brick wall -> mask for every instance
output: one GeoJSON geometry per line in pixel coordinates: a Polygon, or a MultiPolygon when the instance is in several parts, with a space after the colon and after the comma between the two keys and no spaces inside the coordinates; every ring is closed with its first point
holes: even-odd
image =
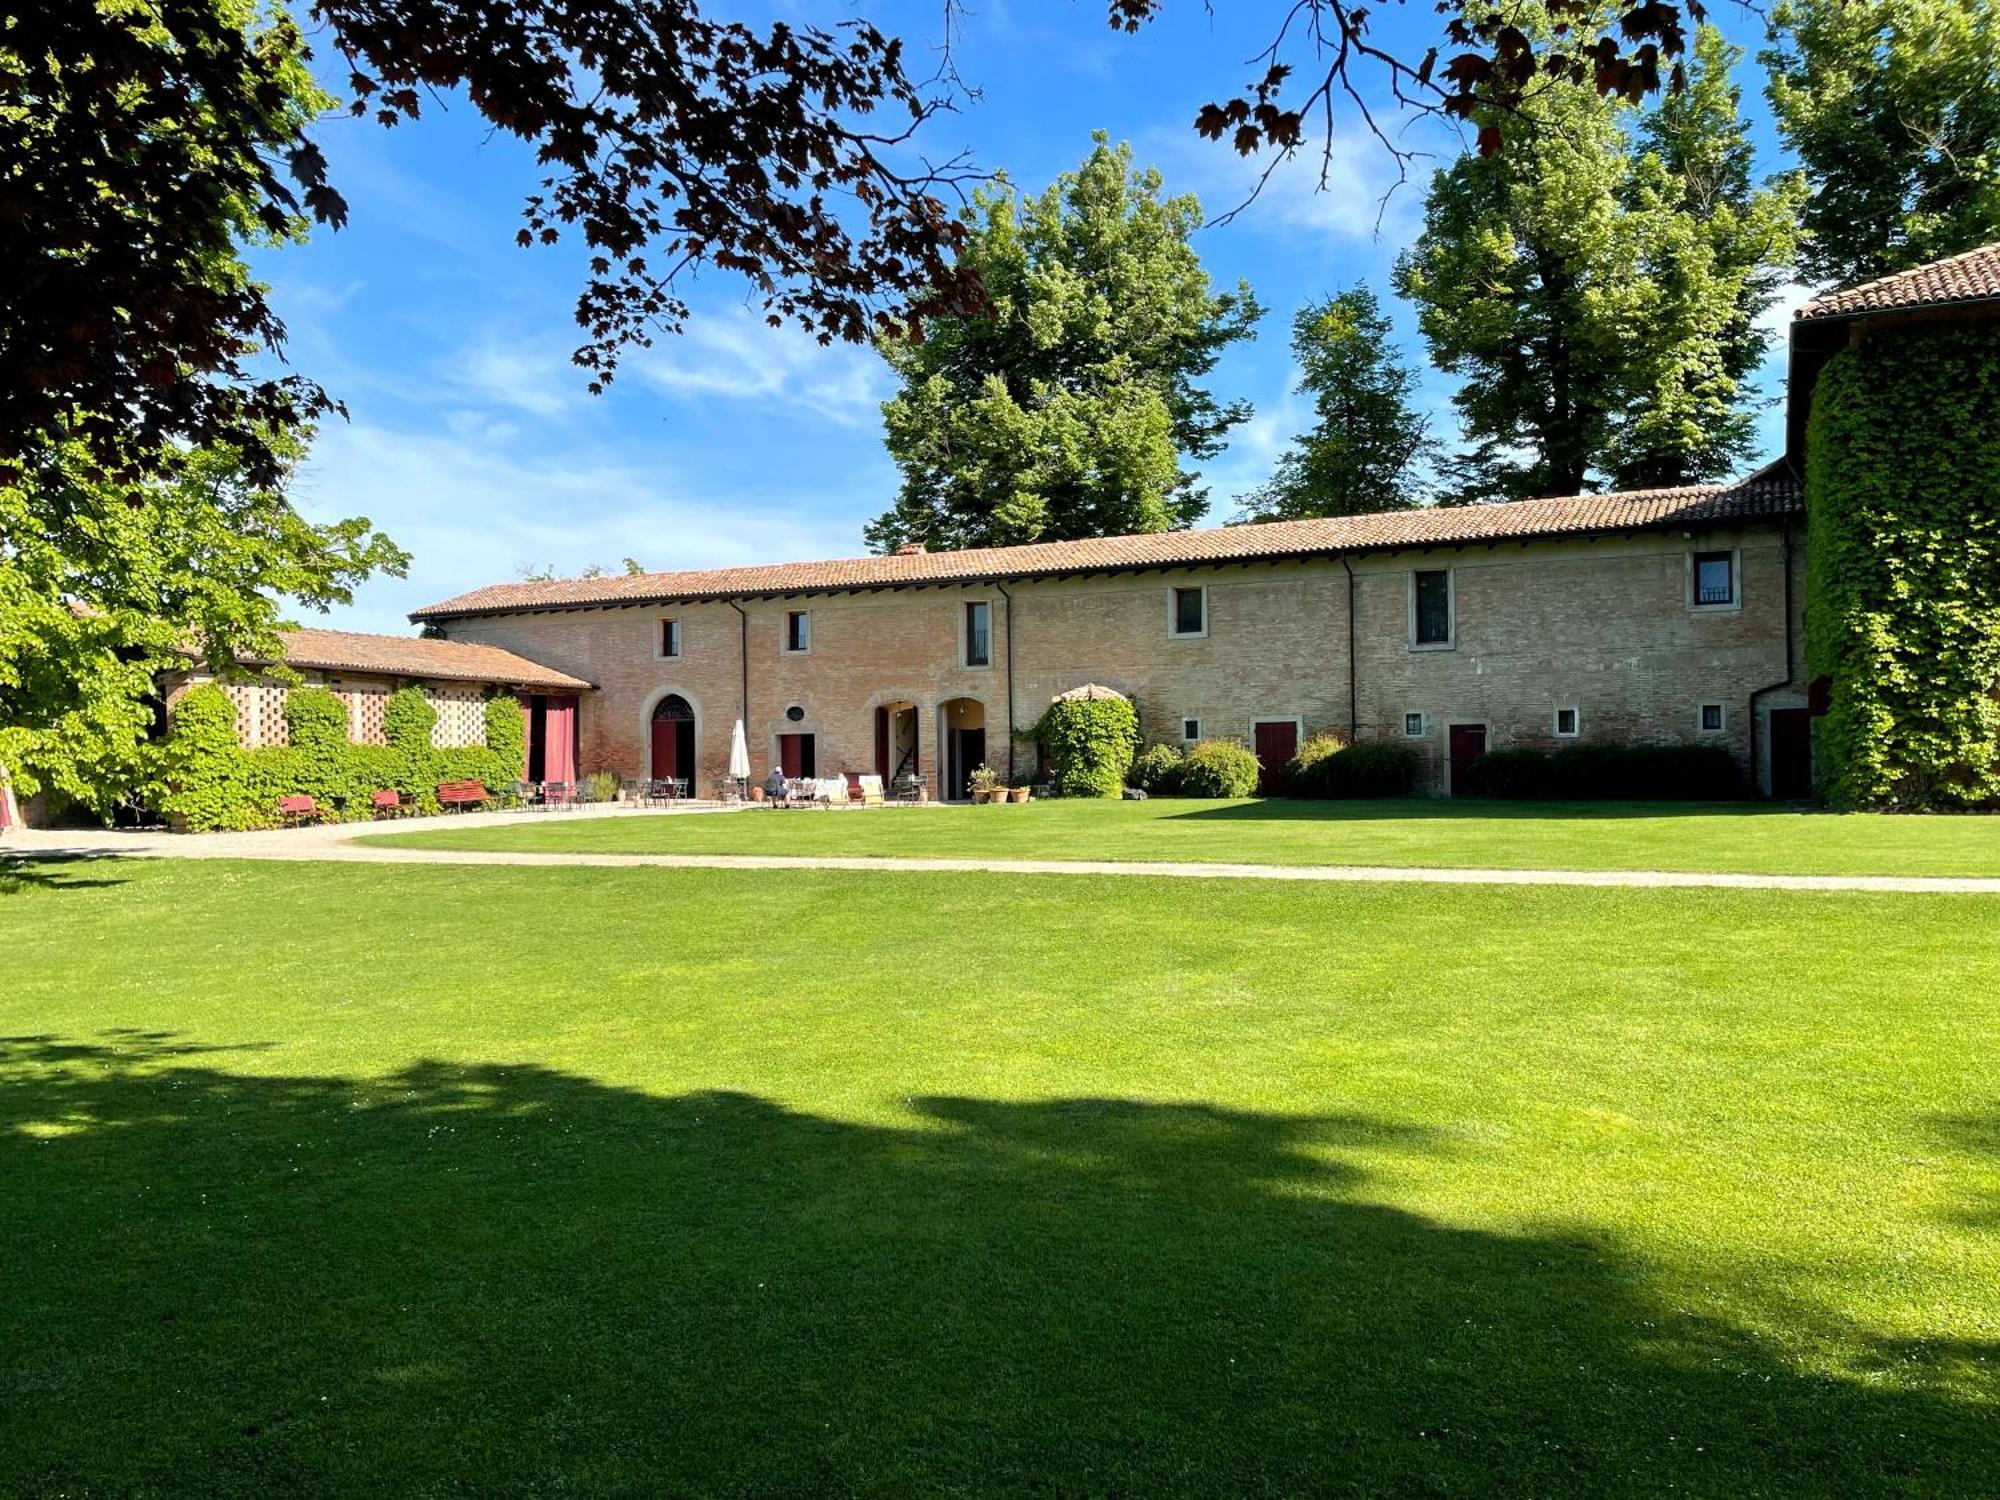
{"type": "MultiPolygon", "coordinates": [[[[492,643],[597,684],[581,705],[581,771],[649,772],[649,722],[656,703],[675,692],[694,707],[701,785],[725,775],[730,728],[743,711],[747,638],[749,742],[755,777],[769,771],[782,733],[814,734],[821,772],[873,769],[877,705],[915,703],[922,769],[936,783],[945,726],[984,718],[988,762],[1008,763],[1008,655],[1013,659],[1012,725],[1025,730],[1055,693],[1096,681],[1134,697],[1147,741],[1180,739],[1183,719],[1199,719],[1202,735],[1250,739],[1257,719],[1295,719],[1304,731],[1349,727],[1348,573],[1336,559],[1010,584],[742,601],[742,614],[729,604],[572,610],[450,622],[452,639],[492,643]],[[1206,587],[1207,633],[1183,640],[1169,633],[1171,588],[1206,587]],[[963,664],[963,606],[977,599],[991,604],[991,665],[963,664]],[[809,612],[810,650],[783,650],[786,611],[809,612]],[[681,657],[661,660],[659,621],[679,619],[681,657]]],[[[1781,534],[1775,526],[1698,537],[1648,536],[1410,552],[1353,559],[1360,735],[1403,740],[1405,713],[1423,713],[1426,732],[1409,739],[1425,756],[1427,790],[1444,791],[1447,725],[1485,723],[1490,746],[1554,744],[1554,710],[1578,708],[1582,739],[1720,741],[1748,764],[1751,692],[1785,679],[1781,534]],[[1456,630],[1450,650],[1411,649],[1409,577],[1419,567],[1451,570],[1456,630]],[[1739,605],[1722,611],[1689,608],[1688,560],[1695,549],[1739,553],[1739,605]],[[1725,729],[1703,736],[1696,715],[1702,702],[1724,704],[1725,729]]],[[[1804,702],[1794,679],[1761,707],[1804,702]]],[[[1033,747],[1015,749],[1018,776],[1031,773],[1033,747]]],[[[1794,538],[1794,580],[1803,576],[1803,539],[1794,538]]]]}

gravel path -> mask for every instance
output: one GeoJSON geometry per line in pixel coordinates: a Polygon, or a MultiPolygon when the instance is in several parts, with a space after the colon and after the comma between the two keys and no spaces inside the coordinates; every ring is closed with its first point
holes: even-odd
{"type": "MultiPolygon", "coordinates": [[[[233,834],[185,835],[150,832],[12,830],[0,844],[0,854],[87,857],[109,856],[424,864],[688,869],[815,870],[1132,876],[1308,882],[1378,882],[1498,885],[2000,894],[2000,878],[1843,875],[1839,876],[1600,870],[1275,865],[1210,862],[1137,862],[955,858],[560,853],[438,850],[371,845],[354,840],[382,828],[369,823],[233,834]]],[[[409,831],[519,825],[522,813],[462,814],[409,827],[409,831]]],[[[645,812],[613,807],[549,815],[566,819],[676,816],[676,812],[645,812]]]]}

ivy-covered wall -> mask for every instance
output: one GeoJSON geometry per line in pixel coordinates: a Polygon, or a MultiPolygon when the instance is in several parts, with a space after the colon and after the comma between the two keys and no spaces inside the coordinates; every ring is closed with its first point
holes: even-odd
{"type": "Polygon", "coordinates": [[[1816,776],[1821,793],[1836,807],[1923,810],[2000,806],[2000,456],[2000,325],[1879,332],[1837,354],[1820,374],[1806,442],[1809,570],[1806,624],[1808,669],[1830,683],[1830,707],[1815,729],[1816,776]]]}
{"type": "Polygon", "coordinates": [[[372,793],[395,788],[422,810],[436,810],[435,786],[442,781],[478,779],[497,792],[521,778],[524,717],[517,699],[499,696],[485,705],[486,745],[440,750],[430,744],[436,714],[419,688],[404,688],[385,707],[386,746],[358,745],[348,739],[348,712],[338,696],[324,688],[298,687],[287,693],[285,708],[289,745],[245,749],[237,739],[235,706],[222,686],[210,682],[191,689],[175,705],[171,733],[160,749],[155,801],[162,812],[193,831],[269,827],[278,822],[277,801],[286,795],[309,794],[326,811],[355,819],[372,816],[372,793]]]}

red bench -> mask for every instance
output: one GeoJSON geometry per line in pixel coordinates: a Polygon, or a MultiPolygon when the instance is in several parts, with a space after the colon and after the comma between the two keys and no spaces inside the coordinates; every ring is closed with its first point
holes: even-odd
{"type": "Polygon", "coordinates": [[[399,816],[403,810],[403,803],[399,793],[391,788],[374,791],[371,799],[374,815],[378,818],[399,816]]]}
{"type": "Polygon", "coordinates": [[[321,821],[326,815],[311,796],[302,794],[282,796],[276,805],[281,821],[288,826],[296,826],[311,822],[321,821]]]}
{"type": "Polygon", "coordinates": [[[437,795],[440,805],[446,808],[461,808],[481,804],[488,798],[488,792],[483,783],[476,779],[460,780],[437,785],[437,795]]]}

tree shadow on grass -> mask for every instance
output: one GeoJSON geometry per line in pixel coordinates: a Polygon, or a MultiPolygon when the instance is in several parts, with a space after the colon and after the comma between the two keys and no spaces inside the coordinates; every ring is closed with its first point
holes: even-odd
{"type": "Polygon", "coordinates": [[[1326,799],[1277,797],[1216,807],[1193,801],[1166,817],[1230,821],[1277,821],[1329,823],[1391,821],[1423,821],[1446,822],[1468,819],[1535,821],[1580,821],[1682,818],[1692,816],[1722,816],[1750,818],[1799,815],[1798,809],[1765,802],[1520,801],[1472,798],[1326,799]]]}
{"type": "Polygon", "coordinates": [[[1969,1493],[2000,1472],[2000,1439],[1976,1401],[1799,1373],[1738,1329],[1664,1305],[1616,1246],[1582,1237],[1510,1236],[1453,1227],[1368,1200],[1371,1180],[1410,1155],[1452,1148],[1406,1126],[1360,1116],[1304,1118],[1112,1099],[914,1099],[899,1125],[843,1123],[738,1092],[657,1097],[538,1067],[416,1065],[384,1080],[258,1075],[189,1062],[179,1039],[129,1035],[111,1043],[28,1037],[0,1049],[0,1492],[405,1493],[1548,1493],[1969,1493]]]}
{"type": "Polygon", "coordinates": [[[66,867],[87,862],[82,857],[65,855],[47,856],[38,853],[32,862],[0,853],[0,897],[32,890],[81,890],[114,887],[125,883],[125,878],[80,878],[69,873],[66,867]]]}

